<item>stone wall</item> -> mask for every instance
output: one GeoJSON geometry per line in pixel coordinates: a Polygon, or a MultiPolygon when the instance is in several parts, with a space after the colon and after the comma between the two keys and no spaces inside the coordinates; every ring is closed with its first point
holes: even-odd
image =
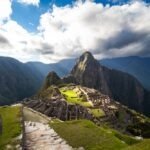
{"type": "Polygon", "coordinates": [[[29,107],[35,110],[44,114],[49,117],[55,117],[60,119],[61,120],[66,121],[64,120],[81,119],[90,119],[92,118],[91,114],[89,114],[88,110],[82,106],[74,104],[69,104],[64,100],[52,100],[48,102],[46,101],[34,100],[31,100],[24,102],[24,105],[29,107]]]}

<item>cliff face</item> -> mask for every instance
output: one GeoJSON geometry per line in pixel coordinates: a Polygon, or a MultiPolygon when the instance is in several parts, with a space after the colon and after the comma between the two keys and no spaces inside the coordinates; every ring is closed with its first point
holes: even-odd
{"type": "Polygon", "coordinates": [[[100,91],[105,94],[109,95],[112,98],[134,109],[149,115],[147,111],[145,109],[144,111],[145,105],[143,104],[147,103],[148,105],[149,98],[148,93],[142,86],[138,81],[137,79],[126,73],[124,73],[120,71],[112,70],[100,65],[98,61],[94,58],[90,52],[85,52],[78,60],[71,72],[71,76],[72,76],[76,79],[77,83],[87,87],[94,88],[100,91]]]}
{"type": "Polygon", "coordinates": [[[108,86],[106,80],[106,73],[105,75],[103,69],[102,65],[101,67],[98,61],[94,59],[94,58],[91,53],[87,52],[86,52],[79,58],[76,64],[72,70],[71,73],[72,76],[74,76],[77,82],[82,85],[85,86],[92,88],[94,88],[100,90],[106,94],[111,94],[108,86]]]}

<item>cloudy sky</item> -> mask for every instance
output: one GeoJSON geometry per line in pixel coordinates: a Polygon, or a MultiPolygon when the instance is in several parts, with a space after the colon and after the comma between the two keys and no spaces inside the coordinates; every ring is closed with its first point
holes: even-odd
{"type": "Polygon", "coordinates": [[[92,0],[77,0],[79,1],[71,0],[0,0],[0,56],[7,56],[16,58],[23,62],[30,61],[41,61],[46,63],[58,61],[65,58],[77,57],[87,50],[92,52],[98,59],[112,57],[135,56],[150,56],[150,0],[92,0]]]}

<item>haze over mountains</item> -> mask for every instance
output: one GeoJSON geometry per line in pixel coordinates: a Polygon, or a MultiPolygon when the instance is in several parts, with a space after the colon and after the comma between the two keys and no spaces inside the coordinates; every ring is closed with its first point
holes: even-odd
{"type": "Polygon", "coordinates": [[[65,59],[63,60],[62,60],[56,63],[46,64],[45,64],[41,62],[28,62],[27,65],[32,68],[35,68],[40,71],[40,72],[44,77],[48,75],[47,74],[51,71],[54,71],[58,73],[60,77],[64,76],[69,73],[70,69],[71,70],[75,63],[75,59],[65,59]]]}
{"type": "MultiPolygon", "coordinates": [[[[149,94],[136,79],[127,74],[121,72],[108,69],[101,65],[109,66],[107,67],[130,73],[130,74],[135,76],[145,87],[149,88],[149,77],[150,79],[148,66],[150,58],[133,57],[119,58],[101,60],[100,62],[101,66],[91,55],[89,59],[88,57],[88,62],[93,63],[89,69],[85,70],[83,79],[78,78],[78,75],[82,76],[82,72],[79,73],[77,70],[73,69],[71,73],[79,79],[78,83],[101,90],[105,93],[126,105],[130,106],[130,107],[147,114],[148,110],[149,102],[145,100],[149,95],[149,94]],[[97,71],[91,76],[92,71],[89,71],[93,69],[97,71]],[[89,77],[95,79],[90,82],[89,77]],[[100,65],[101,71],[97,72],[100,65]],[[107,75],[111,73],[111,76],[107,75]],[[99,78],[99,74],[101,74],[99,78]],[[87,79],[86,77],[87,74],[87,79]],[[84,82],[85,79],[85,84],[84,82]]],[[[39,62],[34,62],[22,63],[14,59],[6,57],[0,57],[0,72],[1,76],[0,81],[1,82],[0,91],[1,100],[0,105],[12,103],[18,100],[34,95],[40,88],[46,75],[51,71],[55,71],[60,77],[67,75],[73,67],[76,61],[76,59],[63,60],[57,63],[51,64],[46,64],[39,62]]]]}

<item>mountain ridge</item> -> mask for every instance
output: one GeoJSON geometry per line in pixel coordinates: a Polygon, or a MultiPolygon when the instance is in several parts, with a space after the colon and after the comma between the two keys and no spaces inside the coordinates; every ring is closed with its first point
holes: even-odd
{"type": "Polygon", "coordinates": [[[0,80],[0,93],[1,97],[0,101],[0,105],[3,105],[15,103],[16,101],[21,100],[25,97],[29,97],[37,92],[41,85],[42,79],[43,78],[41,74],[40,76],[40,73],[36,73],[39,71],[30,68],[23,63],[22,63],[15,59],[8,57],[0,57],[0,75],[1,73],[0,80]]]}
{"type": "Polygon", "coordinates": [[[145,109],[148,107],[145,108],[145,100],[147,103],[147,97],[149,100],[149,96],[147,96],[147,91],[143,88],[141,84],[137,79],[130,75],[129,74],[118,71],[111,69],[109,69],[105,67],[100,65],[98,61],[92,57],[91,58],[92,54],[90,52],[86,52],[82,55],[81,55],[76,64],[73,68],[70,74],[76,79],[77,83],[90,88],[94,88],[101,91],[102,92],[107,95],[127,106],[138,111],[143,112],[149,115],[149,110],[145,109]],[[86,59],[89,58],[88,60],[86,59]]]}
{"type": "MultiPolygon", "coordinates": [[[[53,64],[53,67],[52,68],[50,66],[48,67],[45,73],[41,73],[41,70],[36,66],[32,65],[33,61],[31,64],[27,63],[22,63],[14,59],[9,57],[0,57],[0,59],[2,59],[6,61],[7,61],[7,59],[11,60],[15,60],[15,62],[19,63],[24,64],[22,68],[25,66],[26,66],[28,67],[24,67],[29,69],[25,69],[27,73],[30,72],[32,72],[35,76],[39,76],[40,80],[39,81],[40,83],[38,84],[42,84],[45,76],[47,75],[46,73],[53,70],[57,72],[59,76],[63,77],[64,76],[67,74],[68,74],[75,62],[75,59],[64,60],[60,62],[57,64],[58,63],[53,64]],[[67,68],[67,71],[66,69],[62,69],[61,73],[59,73],[60,69],[56,67],[59,66],[60,66],[61,69],[61,65],[62,66],[64,67],[62,68],[67,68]],[[48,68],[50,68],[52,69],[49,70],[48,68]],[[57,68],[57,70],[55,69],[57,68]]],[[[0,91],[1,98],[1,102],[2,100],[3,104],[9,104],[10,99],[8,98],[7,100],[7,94],[3,94],[2,95],[0,91]],[[6,95],[6,97],[4,96],[6,95]]],[[[7,72],[7,68],[10,68],[6,66],[6,63],[8,66],[8,62],[7,64],[6,62],[5,67],[3,65],[1,68],[1,76],[5,75],[7,72]],[[5,69],[5,72],[2,73],[2,68],[5,69]]],[[[140,59],[144,60],[145,58],[135,57],[130,57],[131,61],[132,59],[133,58],[140,59]]],[[[149,105],[149,101],[146,101],[144,105],[150,106],[149,105]]],[[[14,97],[12,101],[11,99],[11,103],[14,103],[16,101],[16,97],[14,100],[14,97]]],[[[107,66],[107,64],[104,65],[103,62],[103,60],[101,60],[100,63],[104,66],[107,66]]],[[[74,79],[71,75],[70,77],[70,81],[73,81],[74,79]]],[[[8,81],[11,82],[9,83],[13,84],[13,79],[12,79],[8,81]]],[[[37,86],[37,90],[41,89],[40,88],[40,86],[37,86]]],[[[14,64],[15,63],[11,63],[14,69],[15,67],[13,66],[14,64]]],[[[148,96],[145,97],[149,97],[149,92],[147,92],[147,93],[148,96]]],[[[115,67],[111,68],[110,66],[111,69],[115,69],[115,67]]],[[[126,71],[119,69],[124,72],[126,71]]],[[[147,58],[145,59],[149,60],[149,58],[147,58]]],[[[35,94],[35,92],[31,92],[34,94],[35,94]]],[[[9,79],[10,77],[11,76],[7,77],[9,79]]],[[[20,73],[22,69],[19,71],[20,73]]],[[[148,77],[146,80],[148,81],[148,77]]],[[[25,94],[25,96],[23,98],[27,96],[25,94]]],[[[133,66],[132,68],[134,69],[133,66]]],[[[11,74],[12,70],[10,73],[11,74]]],[[[142,73],[137,73],[140,74],[142,73]]],[[[45,65],[44,63],[43,65],[45,65]]],[[[49,65],[48,63],[47,65],[49,65]]],[[[148,70],[147,68],[146,70],[148,70]]],[[[2,65],[2,62],[1,63],[2,65]]],[[[108,66],[109,68],[109,65],[108,66]]],[[[68,78],[67,79],[68,81],[68,78]]],[[[5,83],[6,85],[6,82],[5,83]]]]}

